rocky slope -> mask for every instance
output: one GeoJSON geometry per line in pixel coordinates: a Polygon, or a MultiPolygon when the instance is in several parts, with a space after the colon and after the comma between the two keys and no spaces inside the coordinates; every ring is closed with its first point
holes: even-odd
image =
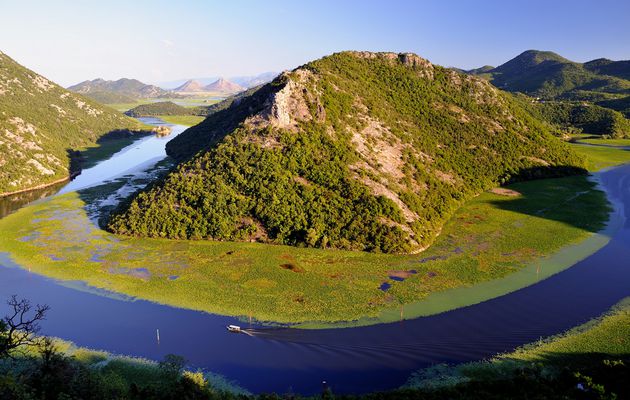
{"type": "Polygon", "coordinates": [[[132,102],[138,99],[149,98],[172,97],[170,92],[153,85],[149,85],[135,79],[123,78],[115,81],[96,79],[79,83],[68,88],[68,90],[84,95],[104,104],[132,102]]]}
{"type": "Polygon", "coordinates": [[[68,91],[45,78],[20,65],[0,51],[0,194],[22,190],[48,184],[68,177],[70,173],[70,161],[69,154],[78,149],[95,144],[97,140],[107,134],[133,134],[127,130],[135,130],[144,128],[138,122],[82,96],[68,91]]]}
{"type": "Polygon", "coordinates": [[[180,164],[161,181],[137,195],[113,215],[108,227],[116,233],[143,236],[227,240],[254,240],[292,245],[403,253],[420,250],[432,242],[444,222],[463,201],[495,185],[512,180],[583,172],[583,162],[563,143],[549,134],[544,125],[519,106],[509,94],[503,93],[482,79],[437,66],[413,54],[345,52],[325,57],[288,72],[209,116],[205,121],[179,135],[167,145],[167,150],[180,164]]]}

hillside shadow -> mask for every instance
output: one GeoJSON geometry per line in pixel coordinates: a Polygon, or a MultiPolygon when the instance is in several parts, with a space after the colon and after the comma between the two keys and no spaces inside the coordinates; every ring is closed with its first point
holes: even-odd
{"type": "Polygon", "coordinates": [[[167,154],[179,161],[189,159],[200,152],[213,147],[227,135],[231,133],[247,118],[252,115],[265,112],[270,112],[269,100],[273,94],[282,88],[284,81],[279,78],[270,83],[247,91],[247,95],[243,97],[236,97],[231,101],[218,103],[217,108],[209,111],[208,117],[197,125],[191,127],[167,143],[166,148],[167,154]]]}
{"type": "Polygon", "coordinates": [[[145,137],[153,135],[155,133],[149,130],[135,131],[123,129],[121,130],[113,130],[101,136],[96,142],[96,146],[88,148],[84,150],[78,150],[70,148],[66,149],[70,167],[69,173],[71,179],[78,175],[83,170],[91,167],[102,161],[107,159],[125,147],[130,145],[136,141],[145,137]]]}
{"type": "Polygon", "coordinates": [[[582,398],[586,399],[605,398],[630,398],[630,386],[626,383],[630,372],[630,353],[613,354],[580,351],[582,352],[546,352],[526,361],[518,359],[506,358],[490,363],[477,363],[464,374],[473,379],[459,387],[465,392],[482,390],[496,395],[501,394],[507,398],[582,398]],[[588,384],[589,380],[603,388],[606,393],[615,393],[617,397],[596,397],[592,386],[588,384]]]}
{"type": "Polygon", "coordinates": [[[555,221],[590,232],[598,232],[605,228],[607,224],[609,209],[606,205],[606,199],[605,195],[595,191],[597,184],[586,179],[587,171],[583,169],[569,166],[551,167],[540,167],[523,169],[513,176],[501,189],[509,189],[501,200],[493,200],[489,203],[500,209],[555,221]]]}

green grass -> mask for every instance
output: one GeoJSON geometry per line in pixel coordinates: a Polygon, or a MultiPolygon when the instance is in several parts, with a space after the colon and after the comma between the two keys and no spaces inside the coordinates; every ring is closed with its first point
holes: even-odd
{"type": "MultiPolygon", "coordinates": [[[[112,354],[105,351],[79,347],[72,342],[57,338],[52,338],[56,350],[73,361],[105,376],[116,376],[128,387],[133,384],[140,386],[155,385],[161,383],[165,378],[164,373],[159,367],[158,362],[143,358],[112,354]]],[[[194,372],[186,370],[183,375],[200,375],[213,390],[239,395],[248,395],[249,392],[221,375],[205,371],[194,372]]],[[[8,364],[9,369],[20,371],[33,367],[31,359],[38,356],[37,347],[28,347],[16,357],[12,364],[8,364]]],[[[0,359],[0,377],[5,366],[5,361],[0,359]]]]}
{"type": "Polygon", "coordinates": [[[570,144],[574,151],[586,158],[588,171],[596,171],[613,166],[630,162],[630,151],[623,149],[613,147],[595,146],[575,144],[570,144]]]}
{"type": "Polygon", "coordinates": [[[630,146],[630,139],[596,139],[591,136],[587,134],[588,138],[580,139],[579,138],[578,143],[594,144],[598,145],[613,146],[622,147],[626,146],[630,146]]]}
{"type": "Polygon", "coordinates": [[[603,353],[614,357],[630,355],[630,298],[626,298],[607,313],[601,317],[561,334],[519,349],[511,353],[499,356],[497,360],[508,359],[527,361],[535,361],[543,359],[552,354],[558,354],[564,356],[567,363],[573,354],[590,353],[603,353]]]}
{"type": "Polygon", "coordinates": [[[454,366],[441,365],[422,370],[412,375],[405,387],[412,388],[436,388],[478,381],[487,383],[492,381],[516,379],[517,376],[532,375],[546,380],[559,378],[569,370],[597,369],[601,371],[602,366],[615,366],[613,360],[627,359],[630,354],[630,298],[625,298],[601,316],[568,331],[521,347],[512,352],[499,355],[487,361],[472,362],[454,366]]]}
{"type": "Polygon", "coordinates": [[[184,116],[172,116],[162,115],[158,117],[168,123],[187,126],[192,126],[196,125],[206,118],[202,116],[182,115],[184,116]]]}
{"type": "Polygon", "coordinates": [[[123,112],[127,111],[130,109],[142,104],[147,104],[153,102],[153,99],[140,99],[132,103],[116,103],[108,104],[106,105],[112,108],[113,108],[118,111],[123,112]]]}
{"type": "MultiPolygon", "coordinates": [[[[433,308],[430,295],[463,289],[526,271],[543,257],[587,238],[602,227],[608,213],[604,194],[583,176],[518,183],[510,187],[522,194],[515,198],[486,192],[463,205],[447,224],[432,247],[419,255],[389,255],[247,243],[142,239],[115,236],[93,226],[87,218],[84,201],[78,193],[71,193],[22,209],[0,221],[0,252],[7,252],[16,263],[37,273],[64,280],[79,280],[93,286],[161,303],[226,315],[250,316],[263,321],[302,323],[311,321],[336,322],[362,319],[361,324],[397,320],[400,304],[415,303],[404,311],[406,317],[441,311],[433,308]],[[389,278],[393,273],[415,270],[403,283],[389,278]],[[387,293],[378,289],[384,281],[393,285],[387,293]],[[423,307],[422,300],[430,301],[427,309],[423,307]]],[[[527,279],[518,279],[507,291],[533,283],[541,276],[529,272],[527,279]]],[[[471,301],[479,301],[479,290],[471,301]]],[[[455,309],[463,304],[446,304],[455,309]]]]}

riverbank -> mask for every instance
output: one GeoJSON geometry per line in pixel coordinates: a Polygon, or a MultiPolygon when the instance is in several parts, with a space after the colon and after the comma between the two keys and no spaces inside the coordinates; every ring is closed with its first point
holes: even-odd
{"type": "MultiPolygon", "coordinates": [[[[427,315],[480,301],[478,297],[458,297],[464,301],[441,303],[439,295],[452,299],[450,290],[469,290],[481,284],[501,286],[499,279],[507,279],[514,284],[501,289],[514,290],[532,283],[554,272],[555,266],[533,273],[531,264],[567,245],[582,242],[603,227],[608,216],[605,195],[583,176],[520,183],[510,186],[519,196],[485,193],[464,205],[445,226],[443,233],[433,246],[422,254],[401,256],[299,248],[251,243],[197,242],[116,237],[100,229],[92,223],[86,210],[91,204],[104,200],[94,195],[98,188],[93,188],[91,194],[71,193],[25,208],[0,221],[0,251],[7,252],[15,262],[31,271],[63,280],[79,280],[93,286],[160,303],[225,315],[251,317],[260,321],[271,321],[320,328],[351,320],[353,326],[400,320],[401,304],[417,303],[402,307],[403,318],[427,315]],[[440,303],[439,310],[431,305],[440,303]]],[[[598,248],[589,242],[579,257],[598,248]]],[[[480,286],[474,293],[483,293],[488,287],[480,286]]],[[[489,292],[491,297],[499,294],[496,290],[489,292]]],[[[567,259],[565,267],[576,259],[567,259]]]]}
{"type": "Polygon", "coordinates": [[[67,182],[71,180],[72,176],[67,177],[63,178],[53,181],[49,183],[43,184],[28,188],[9,192],[0,193],[0,198],[16,195],[43,189],[60,184],[61,183],[67,182]]]}
{"type": "Polygon", "coordinates": [[[25,348],[12,359],[0,359],[0,396],[7,396],[20,394],[25,397],[16,396],[16,398],[37,398],[50,396],[54,398],[65,395],[74,398],[130,398],[143,392],[146,397],[156,392],[171,392],[178,397],[193,394],[207,394],[209,398],[247,396],[251,394],[222,376],[201,370],[183,369],[185,360],[173,358],[174,361],[182,361],[182,366],[167,364],[168,359],[159,362],[142,358],[111,354],[107,352],[79,347],[71,342],[56,338],[49,338],[51,342],[46,359],[42,357],[41,348],[34,346],[25,348]],[[45,377],[45,384],[39,381],[45,377]]]}
{"type": "Polygon", "coordinates": [[[483,390],[498,395],[503,392],[505,397],[511,397],[507,391],[511,387],[520,387],[539,396],[545,393],[549,395],[555,390],[565,396],[582,395],[586,392],[607,393],[609,397],[613,392],[620,398],[624,398],[629,392],[623,376],[627,377],[630,349],[630,298],[626,298],[599,317],[567,331],[521,347],[512,352],[499,355],[489,360],[455,365],[443,364],[421,370],[413,374],[403,388],[428,392],[450,398],[457,391],[461,397],[465,392],[483,390]],[[600,385],[599,390],[594,385],[600,385]]]}
{"type": "MultiPolygon", "coordinates": [[[[606,196],[585,176],[523,182],[483,194],[463,205],[444,227],[442,234],[429,249],[418,255],[393,255],[300,248],[262,244],[129,238],[112,235],[99,228],[96,222],[126,196],[154,179],[142,169],[132,173],[145,147],[153,149],[151,154],[163,154],[163,142],[152,139],[118,155],[121,160],[110,160],[98,166],[106,175],[94,174],[89,169],[82,178],[91,182],[86,186],[73,181],[73,189],[89,188],[43,201],[0,221],[0,250],[25,269],[60,280],[84,282],[93,287],[163,304],[254,320],[286,324],[304,328],[350,327],[396,321],[435,314],[481,302],[533,284],[571,266],[604,246],[612,232],[601,232],[609,217],[606,196]],[[99,185],[115,168],[128,175],[99,185]]],[[[618,214],[612,214],[614,223],[619,221],[618,214]]]]}
{"type": "Polygon", "coordinates": [[[601,144],[583,143],[578,143],[571,144],[572,149],[586,158],[589,171],[594,172],[607,168],[622,164],[630,163],[630,151],[626,148],[622,146],[605,145],[601,144]]]}

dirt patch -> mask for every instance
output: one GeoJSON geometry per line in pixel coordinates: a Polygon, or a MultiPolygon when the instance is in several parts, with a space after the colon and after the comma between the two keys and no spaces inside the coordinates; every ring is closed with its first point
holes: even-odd
{"type": "Polygon", "coordinates": [[[376,182],[367,176],[359,178],[360,182],[369,187],[371,191],[374,196],[384,196],[393,201],[401,210],[406,221],[412,222],[418,219],[418,215],[409,208],[399,197],[396,193],[384,185],[378,182],[376,182]]]}
{"type": "Polygon", "coordinates": [[[252,217],[243,217],[240,221],[241,226],[244,227],[252,226],[256,229],[248,238],[250,242],[268,242],[268,234],[265,227],[261,222],[256,219],[252,217]]]}
{"type": "Polygon", "coordinates": [[[392,270],[387,272],[388,276],[392,277],[403,278],[401,279],[406,279],[417,273],[417,271],[413,270],[406,271],[402,270],[392,270]]]}
{"type": "Polygon", "coordinates": [[[451,174],[442,171],[435,169],[437,170],[433,170],[434,175],[443,182],[451,184],[451,185],[455,185],[457,182],[456,178],[451,174]]]}
{"type": "Polygon", "coordinates": [[[306,179],[300,176],[294,176],[293,179],[296,183],[309,187],[312,186],[312,183],[306,179]]]}
{"type": "Polygon", "coordinates": [[[543,166],[549,166],[550,164],[545,160],[536,157],[528,156],[524,157],[524,158],[537,164],[539,164],[543,166]]]}
{"type": "Polygon", "coordinates": [[[379,121],[369,117],[364,117],[367,126],[360,132],[353,132],[352,141],[357,152],[361,155],[363,159],[369,162],[375,160],[378,164],[378,170],[389,175],[398,181],[404,177],[403,169],[404,165],[402,158],[402,154],[405,147],[397,137],[390,132],[390,130],[379,121]]]}
{"type": "Polygon", "coordinates": [[[523,195],[519,192],[511,189],[503,188],[499,188],[501,187],[497,188],[494,188],[490,190],[490,192],[498,195],[511,197],[515,197],[523,195]]]}
{"type": "Polygon", "coordinates": [[[281,268],[292,271],[292,272],[301,273],[305,272],[306,271],[302,268],[294,264],[290,263],[286,263],[280,265],[281,268]]]}

